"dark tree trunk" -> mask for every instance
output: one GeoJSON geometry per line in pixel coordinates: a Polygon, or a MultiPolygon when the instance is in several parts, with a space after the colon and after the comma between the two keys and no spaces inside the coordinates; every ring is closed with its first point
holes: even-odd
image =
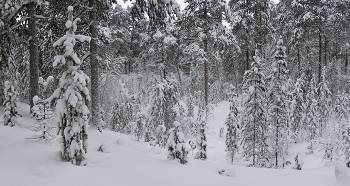
{"type": "Polygon", "coordinates": [[[34,107],[33,101],[33,97],[38,94],[39,88],[38,81],[39,77],[38,62],[38,50],[37,46],[38,46],[37,38],[36,21],[36,16],[35,18],[36,12],[36,3],[33,2],[28,4],[28,16],[30,17],[29,22],[29,31],[30,37],[29,44],[29,48],[30,60],[29,58],[30,64],[30,91],[29,96],[30,108],[34,107]]]}
{"type": "Polygon", "coordinates": [[[128,63],[125,59],[124,64],[125,74],[128,74],[128,64],[126,63],[128,63]]]}
{"type": "Polygon", "coordinates": [[[325,37],[325,41],[324,48],[325,46],[324,51],[324,63],[326,67],[327,65],[327,43],[328,45],[327,41],[327,37],[325,37]]]}
{"type": "Polygon", "coordinates": [[[297,53],[298,65],[298,73],[301,73],[301,68],[300,55],[300,49],[298,45],[297,53]]]}
{"type": "Polygon", "coordinates": [[[318,72],[318,84],[319,84],[321,80],[322,64],[322,41],[321,32],[319,32],[319,57],[318,72]]]}
{"type": "Polygon", "coordinates": [[[345,66],[344,67],[345,73],[347,73],[348,65],[348,53],[346,48],[345,59],[345,66]]]}
{"type": "Polygon", "coordinates": [[[99,119],[99,106],[100,108],[99,101],[99,68],[97,56],[97,38],[98,40],[97,32],[96,23],[97,25],[96,16],[96,0],[89,0],[89,5],[92,9],[90,12],[90,31],[91,35],[90,50],[90,58],[91,80],[91,101],[92,111],[91,109],[92,117],[92,124],[96,127],[101,131],[101,125],[99,119]]]}
{"type": "Polygon", "coordinates": [[[246,52],[246,70],[249,70],[249,49],[247,49],[246,52]]]}
{"type": "MultiPolygon", "coordinates": [[[[207,56],[206,55],[206,60],[204,62],[204,72],[205,86],[204,84],[205,92],[205,102],[206,108],[208,105],[208,60],[207,62],[208,56],[208,43],[207,38],[209,37],[206,37],[203,42],[204,42],[204,51],[207,56]]],[[[205,7],[204,10],[204,18],[206,22],[207,20],[207,7],[205,7]]],[[[208,32],[207,23],[205,23],[204,30],[206,36],[208,35],[207,30],[208,32]]]]}

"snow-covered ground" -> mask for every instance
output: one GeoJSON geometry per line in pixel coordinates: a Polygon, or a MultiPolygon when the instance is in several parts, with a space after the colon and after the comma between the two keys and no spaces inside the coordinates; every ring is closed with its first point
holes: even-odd
{"type": "MultiPolygon", "coordinates": [[[[30,140],[24,139],[36,134],[27,128],[33,125],[34,120],[28,116],[28,105],[20,104],[25,116],[19,119],[19,125],[14,127],[3,126],[3,108],[0,106],[0,185],[9,186],[33,185],[38,186],[87,185],[152,186],[176,185],[187,186],[224,186],[228,185],[243,186],[337,186],[333,165],[326,167],[320,164],[322,160],[318,154],[304,155],[304,170],[284,169],[253,168],[230,164],[226,158],[224,137],[219,138],[219,129],[223,124],[229,112],[229,102],[222,102],[213,110],[213,118],[208,124],[209,128],[208,141],[208,159],[205,161],[194,159],[192,153],[189,154],[189,164],[183,165],[175,161],[167,161],[167,150],[153,147],[147,143],[136,141],[133,134],[128,135],[107,131],[100,133],[94,129],[89,129],[88,166],[75,166],[68,162],[61,162],[58,157],[59,145],[54,138],[49,145],[43,141],[30,140]],[[104,143],[110,153],[103,153],[97,151],[98,146],[104,143]],[[236,176],[231,177],[218,174],[218,170],[229,169],[228,174],[236,176]]],[[[305,149],[303,145],[297,145],[293,149],[301,153],[305,149]]]]}

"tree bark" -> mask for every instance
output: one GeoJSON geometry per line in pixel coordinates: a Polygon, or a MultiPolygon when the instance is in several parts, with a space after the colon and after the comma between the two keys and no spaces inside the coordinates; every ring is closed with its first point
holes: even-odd
{"type": "MultiPolygon", "coordinates": [[[[204,62],[204,72],[205,86],[204,84],[205,92],[205,102],[206,108],[208,105],[208,60],[207,62],[208,56],[208,42],[207,38],[208,34],[207,32],[208,30],[207,25],[208,27],[207,23],[205,23],[204,30],[206,38],[203,40],[204,44],[204,51],[206,55],[206,58],[204,62]]],[[[204,13],[204,20],[207,21],[207,4],[205,4],[204,13]]]]}
{"type": "Polygon", "coordinates": [[[324,48],[325,46],[324,51],[324,61],[326,67],[327,65],[327,43],[328,45],[327,41],[327,37],[324,38],[325,40],[324,48]]]}
{"type": "Polygon", "coordinates": [[[30,88],[29,96],[30,108],[34,107],[33,101],[33,97],[38,94],[39,88],[38,81],[39,77],[38,62],[38,50],[37,46],[38,46],[37,38],[36,21],[36,16],[35,18],[36,12],[36,2],[32,2],[28,4],[28,16],[30,17],[29,22],[29,26],[28,24],[29,30],[30,39],[29,42],[29,50],[30,60],[29,58],[30,64],[30,84],[29,88],[30,88]]]}
{"type": "Polygon", "coordinates": [[[92,125],[96,127],[97,129],[101,131],[101,125],[99,119],[99,110],[100,106],[99,101],[99,68],[97,56],[97,41],[98,37],[97,34],[97,30],[96,23],[97,25],[96,14],[96,10],[97,12],[96,5],[96,0],[89,0],[89,5],[92,9],[90,13],[90,27],[91,39],[92,37],[90,44],[90,58],[91,80],[91,98],[92,111],[91,109],[92,117],[92,125]]]}
{"type": "Polygon", "coordinates": [[[246,70],[249,70],[249,49],[247,49],[246,52],[246,70]]]}
{"type": "Polygon", "coordinates": [[[321,30],[319,33],[319,63],[318,68],[319,66],[318,71],[318,85],[321,81],[321,77],[322,67],[322,43],[321,30]]]}
{"type": "Polygon", "coordinates": [[[348,65],[348,52],[346,51],[348,51],[346,48],[345,57],[345,69],[344,67],[345,73],[347,73],[348,65]]]}
{"type": "Polygon", "coordinates": [[[300,49],[298,45],[297,53],[298,51],[297,55],[298,63],[298,73],[301,73],[301,68],[300,55],[300,49]]]}

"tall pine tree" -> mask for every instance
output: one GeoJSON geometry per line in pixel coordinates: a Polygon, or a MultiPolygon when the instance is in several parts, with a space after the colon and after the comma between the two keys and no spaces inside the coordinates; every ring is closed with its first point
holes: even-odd
{"type": "Polygon", "coordinates": [[[287,115],[287,111],[288,105],[287,99],[288,91],[286,86],[287,82],[287,77],[288,73],[286,60],[286,48],[283,44],[283,40],[281,38],[277,43],[275,55],[275,60],[272,64],[272,71],[268,78],[269,82],[269,87],[268,91],[269,99],[270,128],[272,129],[271,134],[271,146],[274,152],[273,156],[275,157],[275,167],[277,168],[279,165],[279,158],[284,159],[288,145],[287,139],[288,137],[288,131],[287,124],[288,126],[287,115]]]}
{"type": "Polygon", "coordinates": [[[244,90],[243,111],[244,115],[242,117],[244,126],[242,130],[243,144],[244,154],[247,159],[252,158],[252,162],[253,166],[257,166],[257,160],[263,158],[267,158],[267,151],[266,132],[267,128],[266,123],[266,101],[265,94],[266,90],[265,83],[265,77],[264,73],[262,69],[262,62],[256,51],[256,55],[254,56],[254,60],[251,65],[251,69],[246,71],[244,75],[244,84],[243,86],[244,90]]]}

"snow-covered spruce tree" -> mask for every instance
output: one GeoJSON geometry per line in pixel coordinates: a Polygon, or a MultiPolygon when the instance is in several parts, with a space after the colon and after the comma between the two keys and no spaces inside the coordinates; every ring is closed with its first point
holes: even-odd
{"type": "Polygon", "coordinates": [[[169,137],[167,143],[167,148],[169,153],[167,158],[170,160],[177,159],[179,159],[179,162],[182,164],[186,164],[188,160],[187,158],[188,150],[186,146],[186,145],[183,132],[181,130],[180,123],[176,121],[174,122],[174,126],[169,132],[169,137]]]}
{"type": "Polygon", "coordinates": [[[146,132],[150,132],[155,141],[155,144],[159,144],[161,147],[165,147],[165,143],[164,138],[159,136],[164,136],[167,131],[172,127],[176,117],[176,113],[174,107],[178,102],[178,85],[175,79],[171,78],[168,75],[167,78],[160,81],[157,79],[155,79],[155,82],[151,96],[150,106],[148,110],[149,116],[146,127],[146,132]],[[164,127],[159,128],[159,126],[164,126],[166,130],[160,129],[164,127]]]}
{"type": "Polygon", "coordinates": [[[338,129],[343,130],[347,127],[349,120],[348,121],[349,113],[348,115],[349,109],[349,98],[347,93],[346,93],[344,89],[341,94],[339,91],[336,97],[335,103],[334,107],[335,117],[337,123],[338,129]]]}
{"type": "Polygon", "coordinates": [[[164,82],[159,82],[159,80],[155,78],[155,83],[153,89],[151,93],[151,98],[150,105],[148,109],[148,113],[149,119],[148,117],[147,122],[145,128],[145,141],[147,141],[156,140],[155,144],[159,144],[160,143],[160,139],[156,139],[157,133],[157,127],[161,125],[165,126],[164,125],[165,105],[165,99],[164,92],[165,86],[164,82]]]}
{"type": "Polygon", "coordinates": [[[144,134],[144,132],[145,122],[146,118],[144,114],[140,112],[139,111],[136,115],[136,121],[135,134],[135,138],[139,141],[141,140],[144,134]]]}
{"type": "Polygon", "coordinates": [[[65,25],[68,30],[65,35],[58,40],[52,45],[55,47],[63,46],[64,54],[55,56],[54,59],[53,66],[56,67],[61,64],[62,68],[65,69],[59,81],[59,87],[54,92],[49,99],[50,104],[55,104],[55,109],[57,116],[59,132],[63,136],[58,140],[61,145],[61,159],[64,161],[70,161],[76,165],[86,165],[85,160],[86,159],[85,155],[87,152],[87,133],[89,109],[86,105],[91,99],[89,95],[89,90],[87,86],[89,82],[89,77],[79,68],[82,62],[74,51],[73,49],[77,39],[81,42],[87,41],[89,42],[92,38],[82,35],[75,35],[75,31],[77,30],[77,22],[81,20],[77,17],[73,22],[73,6],[68,6],[68,19],[65,25]]]}
{"type": "Polygon", "coordinates": [[[166,76],[165,83],[166,81],[166,86],[164,90],[165,102],[165,114],[164,123],[167,131],[171,128],[173,127],[173,122],[175,121],[177,114],[175,110],[176,105],[178,105],[179,101],[179,95],[180,97],[179,88],[179,83],[175,77],[171,74],[169,74],[166,76]]]}
{"type": "Polygon", "coordinates": [[[196,143],[196,147],[198,151],[196,153],[195,158],[197,159],[206,160],[207,156],[207,139],[206,135],[207,133],[206,121],[204,120],[202,120],[198,126],[197,133],[196,143]]]}
{"type": "Polygon", "coordinates": [[[39,91],[40,95],[41,96],[34,96],[33,98],[33,102],[34,106],[31,108],[32,114],[31,112],[31,117],[35,119],[35,125],[29,128],[31,130],[35,132],[37,132],[41,131],[43,133],[39,135],[34,135],[31,137],[25,139],[41,139],[50,140],[54,138],[55,136],[51,134],[50,133],[53,128],[53,127],[47,124],[48,120],[52,119],[53,117],[53,110],[51,109],[49,104],[47,100],[45,98],[44,100],[39,97],[42,97],[47,98],[49,95],[48,90],[50,87],[50,83],[54,80],[53,76],[49,76],[45,81],[42,77],[39,77],[39,81],[38,81],[40,89],[39,91]]]}
{"type": "Polygon", "coordinates": [[[318,102],[320,118],[319,123],[319,128],[320,136],[322,136],[326,129],[327,128],[328,120],[331,114],[332,100],[331,96],[332,94],[329,89],[328,87],[328,83],[326,80],[326,67],[325,67],[322,69],[321,80],[318,87],[318,102]]]}
{"type": "Polygon", "coordinates": [[[346,125],[346,127],[342,132],[341,134],[342,136],[341,142],[342,141],[340,149],[341,149],[345,157],[345,160],[350,160],[350,125],[349,123],[347,127],[346,125]]]}
{"type": "Polygon", "coordinates": [[[306,96],[306,110],[305,125],[308,136],[305,137],[309,140],[314,140],[317,136],[318,138],[319,131],[318,133],[319,129],[317,128],[319,121],[319,109],[317,101],[317,93],[316,95],[317,90],[315,84],[315,78],[313,77],[310,82],[309,85],[308,92],[306,96]]]}
{"type": "Polygon", "coordinates": [[[17,106],[17,99],[18,93],[15,89],[13,85],[10,81],[5,81],[4,84],[4,91],[5,99],[4,103],[3,103],[5,107],[4,112],[3,118],[4,124],[6,127],[8,125],[12,127],[16,125],[17,123],[17,116],[22,116],[22,115],[18,109],[17,106]]]}
{"type": "Polygon", "coordinates": [[[292,103],[291,101],[292,107],[292,118],[291,125],[292,123],[291,129],[295,136],[295,138],[296,142],[302,140],[303,133],[305,130],[303,123],[305,116],[305,107],[306,107],[304,102],[302,85],[304,83],[302,79],[298,78],[294,86],[294,89],[292,93],[292,103]]]}
{"type": "Polygon", "coordinates": [[[233,97],[235,96],[234,92],[231,92],[230,105],[230,112],[227,119],[226,120],[225,124],[227,128],[226,139],[225,143],[226,145],[226,149],[227,155],[231,162],[233,162],[234,157],[237,152],[238,152],[239,132],[240,129],[239,124],[237,104],[233,97]]]}
{"type": "Polygon", "coordinates": [[[121,103],[116,102],[114,107],[113,109],[111,122],[112,130],[117,131],[115,132],[129,133],[131,132],[130,123],[132,119],[133,115],[133,111],[132,106],[130,103],[131,102],[119,102],[121,103]]]}
{"type": "Polygon", "coordinates": [[[251,69],[246,71],[244,75],[244,83],[243,88],[244,92],[243,103],[243,114],[242,118],[243,120],[242,137],[242,142],[244,155],[246,159],[252,158],[252,165],[257,167],[257,160],[259,159],[266,158],[267,156],[266,130],[267,128],[265,120],[266,114],[265,108],[266,104],[265,93],[266,90],[265,85],[265,76],[262,69],[261,65],[261,58],[255,54],[254,59],[251,65],[251,69]]]}
{"type": "Polygon", "coordinates": [[[186,112],[187,117],[194,117],[194,97],[191,95],[189,95],[186,100],[187,112],[187,114],[186,112]]]}
{"type": "Polygon", "coordinates": [[[288,126],[287,115],[287,95],[288,95],[286,86],[287,82],[287,74],[288,72],[286,60],[286,47],[283,46],[283,41],[281,38],[277,43],[276,47],[275,58],[274,62],[272,64],[272,73],[266,78],[269,80],[269,84],[268,93],[270,105],[269,109],[270,127],[268,128],[272,129],[270,132],[271,139],[270,146],[274,151],[273,155],[275,159],[275,167],[277,168],[279,165],[279,160],[284,160],[288,146],[288,141],[287,143],[288,135],[288,131],[287,124],[288,126]]]}

